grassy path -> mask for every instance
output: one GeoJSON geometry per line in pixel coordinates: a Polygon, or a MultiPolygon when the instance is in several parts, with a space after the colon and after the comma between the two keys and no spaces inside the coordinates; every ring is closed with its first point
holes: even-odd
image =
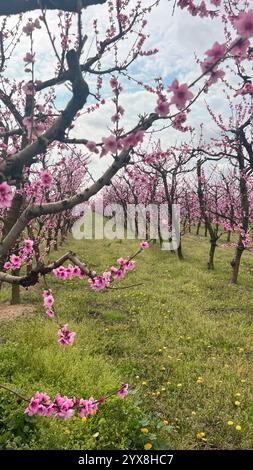
{"type": "MultiPolygon", "coordinates": [[[[208,241],[194,237],[186,237],[183,244],[185,261],[180,263],[174,254],[160,251],[156,245],[137,258],[137,268],[119,286],[143,281],[142,287],[94,293],[81,281],[62,282],[54,279],[50,283],[55,299],[55,306],[62,319],[78,334],[73,347],[63,351],[57,344],[55,323],[44,317],[40,292],[44,286],[36,288],[32,293],[23,295],[24,302],[33,302],[38,313],[35,317],[20,318],[12,322],[2,322],[0,334],[0,373],[2,382],[16,387],[21,393],[30,395],[38,389],[53,395],[58,392],[79,396],[98,396],[113,389],[123,382],[129,382],[132,392],[124,402],[116,398],[107,403],[96,416],[91,417],[87,422],[76,420],[62,422],[41,418],[28,418],[23,415],[23,408],[4,392],[0,392],[0,448],[74,448],[78,449],[141,448],[148,442],[157,447],[180,449],[253,448],[253,294],[253,271],[252,254],[244,254],[239,286],[228,285],[231,249],[218,248],[215,273],[206,272],[208,241]]],[[[131,254],[136,248],[138,242],[100,241],[69,241],[62,251],[73,249],[97,271],[103,271],[119,257],[131,254]]],[[[0,295],[1,302],[7,302],[8,290],[3,288],[0,295]]]]}

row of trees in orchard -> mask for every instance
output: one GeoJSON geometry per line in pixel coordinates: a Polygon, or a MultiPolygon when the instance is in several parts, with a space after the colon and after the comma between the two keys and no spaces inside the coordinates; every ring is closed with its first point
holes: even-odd
{"type": "MultiPolygon", "coordinates": [[[[50,254],[66,236],[74,221],[73,209],[97,195],[106,187],[108,197],[118,198],[125,207],[126,200],[142,203],[167,201],[170,215],[172,205],[179,202],[182,206],[183,232],[203,223],[210,237],[209,269],[213,268],[215,247],[221,230],[240,233],[233,264],[233,282],[236,282],[242,251],[247,248],[251,220],[251,171],[253,167],[252,142],[252,86],[251,75],[253,24],[253,11],[248,0],[177,0],[167,4],[167,22],[173,21],[178,10],[192,16],[193,29],[195,18],[217,23],[224,28],[224,42],[211,44],[204,56],[196,59],[194,78],[187,83],[176,78],[168,85],[159,77],[140,79],[136,65],[152,60],[159,50],[149,47],[148,23],[160,0],[53,0],[1,0],[0,5],[0,150],[0,282],[12,285],[12,303],[19,302],[20,287],[28,289],[40,281],[44,284],[43,301],[46,315],[55,320],[58,326],[58,344],[65,347],[74,343],[75,335],[59,318],[54,308],[54,297],[49,287],[51,274],[64,281],[75,277],[85,280],[94,291],[114,289],[114,282],[121,279],[136,266],[134,259],[149,246],[144,240],[137,251],[127,259],[119,258],[116,265],[103,273],[94,272],[71,251],[52,261],[50,254]],[[190,112],[197,102],[206,102],[218,86],[224,88],[224,102],[229,101],[230,117],[216,115],[215,109],[208,108],[210,119],[218,126],[217,138],[205,138],[205,125],[197,138],[197,130],[202,123],[190,123],[190,112]],[[123,105],[124,91],[138,86],[155,106],[149,114],[140,103],[137,114],[133,115],[131,108],[123,105]],[[98,139],[88,129],[90,116],[103,116],[106,103],[114,109],[98,139]],[[171,127],[181,144],[167,146],[165,150],[159,139],[171,127]],[[91,171],[94,158],[98,163],[98,177],[92,176],[91,171]],[[88,26],[86,14],[91,7],[94,17],[88,26]],[[223,171],[216,171],[222,161],[223,171]]],[[[26,413],[71,417],[77,408],[79,416],[91,414],[106,398],[85,400],[70,399],[58,395],[53,402],[46,394],[37,393],[30,402],[26,413]]],[[[125,383],[117,392],[122,399],[127,393],[128,387],[125,383]]],[[[178,257],[183,258],[182,244],[178,245],[178,257]]]]}

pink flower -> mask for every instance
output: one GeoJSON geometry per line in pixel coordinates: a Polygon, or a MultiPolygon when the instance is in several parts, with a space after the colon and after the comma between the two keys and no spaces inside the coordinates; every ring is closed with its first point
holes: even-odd
{"type": "Polygon", "coordinates": [[[58,343],[63,346],[65,347],[66,346],[73,344],[76,334],[75,332],[71,332],[68,328],[68,325],[66,324],[58,330],[58,343]]]}
{"type": "Polygon", "coordinates": [[[8,269],[6,270],[11,269],[12,265],[8,260],[6,263],[5,261],[4,268],[4,269],[8,269]]]}
{"type": "Polygon", "coordinates": [[[104,145],[103,150],[105,154],[109,152],[112,153],[116,153],[117,149],[117,141],[115,137],[115,136],[112,135],[106,138],[103,138],[102,141],[104,145]]]}
{"type": "Polygon", "coordinates": [[[128,261],[125,266],[126,271],[127,270],[131,270],[135,269],[136,265],[135,261],[128,261]]]}
{"type": "Polygon", "coordinates": [[[53,179],[52,175],[46,170],[40,173],[41,181],[43,186],[48,189],[51,187],[53,179]]]}
{"type": "Polygon", "coordinates": [[[98,153],[99,153],[99,150],[98,150],[95,142],[93,141],[89,141],[86,143],[86,147],[91,151],[89,152],[98,153]]]}
{"type": "Polygon", "coordinates": [[[16,270],[20,269],[22,262],[22,260],[20,256],[15,255],[11,255],[10,258],[11,265],[13,270],[16,270]]]}
{"type": "Polygon", "coordinates": [[[193,94],[189,91],[187,84],[185,84],[179,85],[178,80],[174,80],[168,90],[173,92],[173,96],[171,102],[171,104],[175,104],[179,110],[185,107],[187,101],[193,98],[193,94]]]}
{"type": "Polygon", "coordinates": [[[129,385],[126,383],[125,385],[124,383],[118,393],[118,396],[122,399],[124,399],[128,394],[129,385]]]}
{"type": "Polygon", "coordinates": [[[144,250],[148,249],[149,247],[149,243],[145,241],[141,241],[140,246],[141,249],[144,250]]]}
{"type": "Polygon", "coordinates": [[[169,105],[167,101],[164,101],[158,100],[157,105],[155,109],[155,111],[158,115],[162,117],[166,117],[168,115],[169,111],[169,105]]]}
{"type": "Polygon", "coordinates": [[[239,35],[243,37],[249,37],[253,36],[253,10],[249,10],[248,12],[240,12],[239,17],[235,22],[235,27],[239,35]]]}
{"type": "Polygon", "coordinates": [[[112,78],[110,81],[110,86],[111,84],[112,89],[116,89],[118,86],[118,82],[116,78],[112,78]]]}
{"type": "Polygon", "coordinates": [[[28,54],[27,52],[24,58],[23,57],[24,62],[29,63],[33,63],[34,61],[34,55],[28,52],[28,54]]]}
{"type": "Polygon", "coordinates": [[[82,418],[92,414],[97,411],[98,407],[98,406],[93,397],[89,397],[91,398],[88,400],[80,399],[79,405],[80,409],[79,408],[78,416],[82,418]]]}
{"type": "Polygon", "coordinates": [[[126,265],[127,261],[127,260],[123,258],[119,258],[117,261],[118,264],[123,267],[124,266],[126,265]]]}
{"type": "Polygon", "coordinates": [[[223,58],[225,54],[226,50],[226,45],[224,44],[220,44],[216,41],[213,45],[211,49],[206,51],[206,55],[211,58],[211,62],[214,63],[223,58]]]}
{"type": "Polygon", "coordinates": [[[34,244],[33,240],[27,239],[25,240],[24,241],[24,252],[25,254],[29,254],[32,253],[33,249],[33,242],[34,244]]]}
{"type": "Polygon", "coordinates": [[[120,115],[121,114],[117,113],[115,114],[111,117],[111,121],[114,123],[119,121],[120,117],[120,115]]]}
{"type": "Polygon", "coordinates": [[[53,309],[49,308],[46,309],[46,315],[47,313],[48,317],[52,318],[55,317],[55,313],[54,313],[53,309]]]}
{"type": "Polygon", "coordinates": [[[221,0],[211,0],[211,4],[213,4],[215,6],[220,6],[221,4],[221,0]]]}
{"type": "Polygon", "coordinates": [[[43,293],[44,302],[44,306],[46,309],[50,309],[53,305],[54,304],[54,300],[53,296],[49,290],[45,290],[43,293]]]}
{"type": "Polygon", "coordinates": [[[11,207],[12,197],[11,187],[5,182],[4,182],[0,184],[0,209],[5,209],[11,207]]]}
{"type": "Polygon", "coordinates": [[[231,50],[231,55],[235,56],[239,56],[240,58],[244,58],[247,56],[247,52],[250,45],[250,41],[247,39],[243,39],[239,37],[238,37],[232,42],[231,46],[235,45],[234,46],[231,50]]]}

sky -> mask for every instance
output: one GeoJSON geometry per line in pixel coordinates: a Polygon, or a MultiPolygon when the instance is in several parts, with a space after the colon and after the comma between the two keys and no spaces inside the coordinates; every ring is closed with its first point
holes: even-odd
{"type": "MultiPolygon", "coordinates": [[[[200,75],[200,67],[196,62],[195,57],[203,59],[205,51],[211,48],[215,41],[224,42],[224,33],[220,20],[205,19],[193,17],[186,12],[178,9],[172,14],[173,1],[160,0],[159,6],[154,8],[148,18],[148,26],[146,32],[150,35],[145,48],[156,48],[160,51],[155,56],[140,58],[129,67],[129,74],[137,79],[153,85],[155,77],[162,77],[163,82],[168,85],[176,78],[181,82],[189,83],[200,75]]],[[[72,133],[72,137],[85,138],[95,141],[99,141],[110,134],[108,127],[114,108],[110,99],[111,91],[107,80],[104,84],[103,95],[110,100],[99,110],[90,114],[84,114],[78,121],[72,133]]],[[[130,130],[138,121],[138,115],[153,112],[156,105],[156,97],[130,82],[122,79],[123,91],[120,96],[120,103],[125,109],[125,114],[122,122],[126,130],[130,130]]],[[[198,134],[201,124],[204,123],[204,132],[207,139],[217,134],[217,128],[210,117],[206,109],[206,103],[223,115],[228,115],[226,100],[221,98],[222,94],[222,83],[212,86],[210,94],[202,95],[192,108],[187,124],[193,126],[198,134]]],[[[35,41],[36,59],[36,78],[42,80],[54,76],[54,59],[51,47],[44,29],[36,31],[35,41]]],[[[92,25],[94,18],[98,18],[98,28],[102,32],[107,24],[108,13],[106,4],[89,7],[83,13],[83,22],[88,38],[84,50],[86,55],[94,53],[94,36],[92,25]]],[[[23,66],[22,59],[29,50],[27,38],[23,36],[8,65],[8,72],[9,76],[27,79],[27,74],[23,74],[23,66]]],[[[170,128],[156,133],[155,137],[160,139],[164,148],[184,140],[187,136],[170,128]]],[[[108,155],[102,159],[94,157],[91,164],[91,171],[94,176],[100,175],[108,165],[110,158],[108,155]]],[[[69,99],[70,95],[65,85],[56,86],[57,106],[62,109],[69,99]]],[[[58,18],[55,12],[48,12],[48,23],[51,31],[56,34],[56,47],[59,42],[58,18]]],[[[95,91],[95,76],[85,76],[91,91],[95,91]]],[[[121,44],[120,55],[125,56],[130,44],[128,39],[121,44]]],[[[103,67],[110,66],[113,56],[111,51],[103,60],[103,67]]],[[[37,13],[25,15],[26,20],[30,17],[38,17],[37,13]]],[[[94,103],[94,97],[89,97],[87,106],[94,103]]],[[[150,0],[143,0],[144,5],[150,5],[150,0]]],[[[193,91],[199,90],[197,86],[193,91]]],[[[135,5],[135,0],[130,1],[135,5]]]]}

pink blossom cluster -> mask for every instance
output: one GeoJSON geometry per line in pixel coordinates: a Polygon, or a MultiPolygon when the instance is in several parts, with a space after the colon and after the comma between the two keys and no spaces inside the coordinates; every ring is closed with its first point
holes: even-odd
{"type": "MultiPolygon", "coordinates": [[[[36,392],[34,396],[31,399],[28,406],[25,410],[25,413],[29,416],[35,416],[33,415],[52,417],[64,419],[68,419],[72,417],[77,413],[80,418],[87,417],[96,413],[99,405],[105,403],[107,397],[101,397],[100,399],[96,400],[92,397],[85,399],[68,398],[67,396],[56,395],[53,402],[48,395],[42,392],[36,392]]],[[[128,393],[128,384],[123,384],[117,393],[120,399],[124,399],[128,393]]]]}
{"type": "Polygon", "coordinates": [[[27,239],[25,240],[24,241],[24,245],[21,249],[20,251],[20,255],[14,254],[11,255],[9,261],[5,262],[4,267],[4,269],[8,270],[10,269],[15,271],[20,269],[23,263],[25,263],[28,265],[32,263],[31,258],[31,257],[33,253],[33,240],[27,239]]]}
{"type": "Polygon", "coordinates": [[[60,345],[65,347],[73,344],[76,334],[77,333],[73,332],[68,329],[68,324],[63,325],[65,326],[60,327],[60,328],[58,331],[58,342],[60,345]]]}
{"type": "Polygon", "coordinates": [[[0,184],[0,210],[3,209],[9,208],[11,206],[12,198],[12,193],[11,188],[8,184],[8,183],[4,181],[4,182],[0,184]]]}
{"type": "Polygon", "coordinates": [[[34,20],[34,21],[30,18],[26,24],[23,28],[23,32],[28,36],[30,36],[36,28],[37,29],[41,29],[41,27],[40,22],[38,18],[34,20]]]}
{"type": "Polygon", "coordinates": [[[94,275],[88,281],[91,288],[97,292],[109,287],[113,279],[120,280],[124,278],[128,270],[133,270],[135,267],[135,262],[126,260],[123,258],[119,258],[117,261],[120,267],[119,268],[112,266],[109,271],[104,272],[102,276],[98,276],[96,272],[91,273],[94,275]]]}
{"type": "Polygon", "coordinates": [[[68,265],[67,267],[61,266],[53,270],[53,275],[54,273],[55,277],[61,280],[69,280],[74,278],[77,277],[84,280],[85,276],[81,271],[81,269],[77,266],[68,265]]]}
{"type": "Polygon", "coordinates": [[[139,143],[143,142],[144,136],[144,131],[139,130],[141,131],[134,132],[130,134],[125,137],[117,139],[114,135],[110,135],[110,136],[102,139],[103,144],[103,148],[101,153],[100,156],[102,157],[108,153],[109,152],[113,154],[114,154],[119,150],[127,150],[131,147],[136,147],[139,143]]]}
{"type": "MultiPolygon", "coordinates": [[[[217,16],[217,12],[212,10],[208,10],[207,5],[206,7],[206,2],[202,0],[199,4],[195,4],[197,3],[192,0],[178,0],[177,5],[182,9],[188,8],[187,9],[187,11],[193,16],[199,16],[203,18],[205,17],[209,17],[213,18],[217,16]]],[[[221,0],[211,0],[211,4],[217,7],[221,5],[221,0]]]]}
{"type": "Polygon", "coordinates": [[[54,298],[52,294],[51,290],[44,290],[43,295],[43,304],[47,315],[51,318],[55,316],[54,309],[53,311],[54,298]]]}

